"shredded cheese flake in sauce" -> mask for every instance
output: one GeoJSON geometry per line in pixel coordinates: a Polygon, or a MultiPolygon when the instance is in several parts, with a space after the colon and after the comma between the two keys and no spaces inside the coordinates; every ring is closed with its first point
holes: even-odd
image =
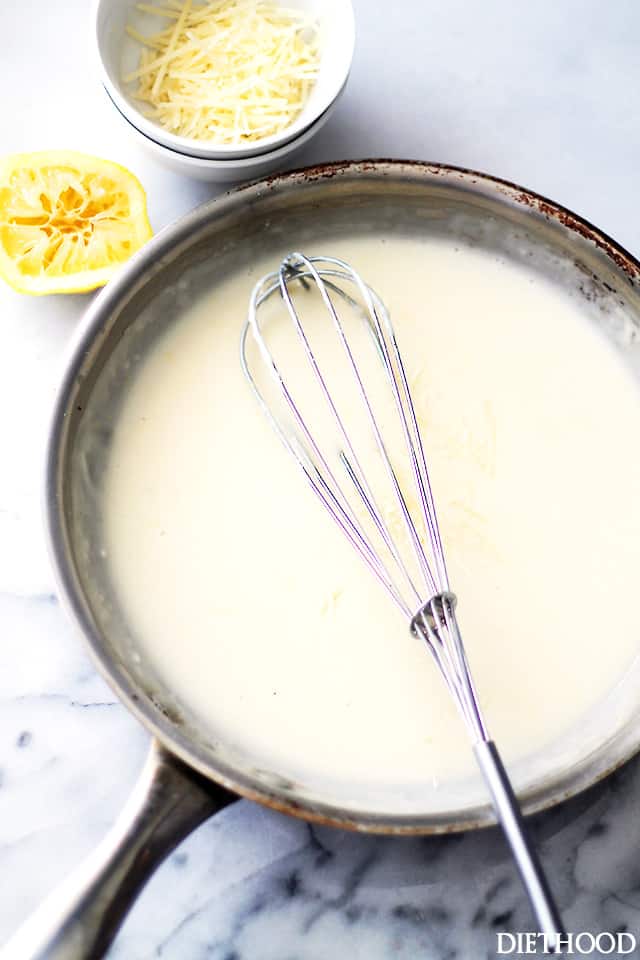
{"type": "Polygon", "coordinates": [[[301,112],[318,74],[319,60],[317,23],[304,12],[282,6],[270,0],[218,0],[196,4],[189,0],[163,0],[161,5],[139,3],[136,8],[144,13],[156,15],[170,21],[166,28],[150,36],[144,36],[129,25],[127,32],[143,46],[138,69],[126,76],[124,82],[137,82],[136,98],[149,105],[146,115],[175,135],[226,144],[240,144],[276,134],[291,124],[301,112]]]}

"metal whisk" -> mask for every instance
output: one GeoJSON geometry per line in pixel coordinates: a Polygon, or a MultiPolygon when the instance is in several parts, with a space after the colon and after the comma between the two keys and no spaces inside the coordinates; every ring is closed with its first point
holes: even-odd
{"type": "Polygon", "coordinates": [[[422,440],[408,382],[389,313],[378,296],[349,265],[338,259],[293,253],[284,258],[278,270],[262,278],[253,289],[241,343],[242,368],[266,416],[334,521],[402,612],[413,634],[425,641],[468,729],[476,758],[491,793],[494,809],[509,843],[541,932],[552,949],[563,927],[536,854],[532,846],[507,773],[484,722],[456,618],[456,596],[451,591],[422,440]],[[329,386],[330,377],[319,360],[311,332],[294,300],[311,294],[319,295],[335,334],[340,353],[354,377],[354,396],[358,396],[388,483],[400,509],[403,542],[414,555],[410,563],[377,498],[357,452],[359,438],[351,436],[346,417],[329,386]],[[318,434],[313,432],[267,340],[266,304],[274,300],[283,304],[310,368],[326,418],[336,432],[334,465],[318,434]],[[396,458],[367,385],[363,362],[338,308],[346,305],[362,320],[382,364],[384,377],[391,394],[418,506],[411,509],[405,483],[401,484],[396,458]],[[259,368],[266,385],[252,371],[248,351],[253,340],[258,349],[259,368]]]}

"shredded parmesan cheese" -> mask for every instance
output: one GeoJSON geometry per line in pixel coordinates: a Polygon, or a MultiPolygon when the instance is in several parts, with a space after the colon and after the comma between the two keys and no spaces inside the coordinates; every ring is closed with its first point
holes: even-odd
{"type": "Polygon", "coordinates": [[[217,0],[196,4],[189,0],[162,0],[161,4],[139,3],[136,9],[169,20],[169,26],[150,36],[144,36],[131,27],[127,28],[129,34],[143,46],[138,69],[125,77],[125,82],[137,82],[136,98],[147,104],[146,114],[173,134],[223,144],[240,144],[273,135],[289,126],[301,112],[318,74],[319,58],[316,22],[301,11],[285,7],[271,0],[217,0]]]}

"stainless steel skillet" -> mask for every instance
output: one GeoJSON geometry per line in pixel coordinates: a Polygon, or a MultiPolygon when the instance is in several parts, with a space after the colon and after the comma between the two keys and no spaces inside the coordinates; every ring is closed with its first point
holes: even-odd
{"type": "MultiPolygon", "coordinates": [[[[393,790],[354,794],[316,778],[302,783],[285,770],[266,769],[259,759],[239,754],[231,744],[206,738],[189,711],[137,656],[102,554],[100,524],[100,481],[119,404],[147,351],[198,294],[232,269],[273,248],[274,257],[286,247],[322,246],[322,238],[383,231],[387,236],[410,233],[481,246],[545,274],[584,303],[585,321],[598,324],[640,374],[640,264],[607,237],[567,211],[519,187],[474,172],[432,164],[380,161],[329,165],[275,177],[239,189],[196,210],[159,234],[93,302],[75,339],[54,412],[49,444],[46,491],[48,528],[60,595],[88,644],[96,664],[118,695],[154,736],[146,769],[123,815],[92,859],[40,910],[7,947],[4,959],[102,957],[136,894],[156,866],[192,828],[239,794],[291,814],[344,828],[392,834],[431,833],[476,828],[493,822],[477,783],[462,784],[420,801],[393,790]]],[[[526,812],[542,809],[582,790],[628,759],[640,747],[640,671],[633,668],[615,693],[615,710],[609,702],[540,756],[529,758],[513,771],[526,812]]]]}

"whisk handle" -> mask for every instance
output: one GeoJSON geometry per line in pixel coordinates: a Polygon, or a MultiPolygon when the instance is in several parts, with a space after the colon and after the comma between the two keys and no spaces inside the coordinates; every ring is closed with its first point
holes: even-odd
{"type": "Polygon", "coordinates": [[[509,778],[495,744],[490,740],[477,742],[474,746],[475,755],[492,797],[494,809],[509,844],[538,924],[539,932],[545,935],[549,951],[555,947],[557,936],[564,934],[560,916],[538,857],[532,843],[509,778]]]}

